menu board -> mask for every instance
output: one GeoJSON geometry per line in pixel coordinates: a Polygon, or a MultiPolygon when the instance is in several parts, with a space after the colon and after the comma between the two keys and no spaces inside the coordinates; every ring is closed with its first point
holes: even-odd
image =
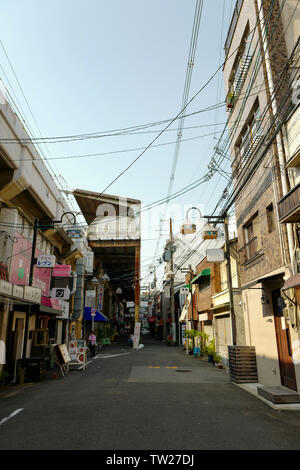
{"type": "Polygon", "coordinates": [[[58,350],[59,354],[59,358],[63,364],[67,364],[67,363],[71,362],[71,358],[68,351],[66,344],[62,344],[56,346],[58,350]]]}
{"type": "Polygon", "coordinates": [[[72,363],[85,364],[86,362],[86,353],[87,349],[85,340],[71,340],[69,344],[69,352],[71,359],[72,363]]]}

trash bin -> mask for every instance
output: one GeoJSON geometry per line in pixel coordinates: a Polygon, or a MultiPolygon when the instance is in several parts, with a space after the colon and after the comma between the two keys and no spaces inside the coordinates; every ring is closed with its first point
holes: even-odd
{"type": "Polygon", "coordinates": [[[25,375],[26,381],[31,382],[40,382],[42,361],[44,361],[44,358],[29,358],[28,357],[26,366],[25,375]]]}
{"type": "MultiPolygon", "coordinates": [[[[26,357],[25,362],[24,380],[26,383],[31,382],[39,382],[41,377],[42,367],[44,358],[27,358],[26,357]]],[[[21,382],[20,381],[21,372],[22,366],[22,359],[17,360],[17,383],[21,382]]]]}

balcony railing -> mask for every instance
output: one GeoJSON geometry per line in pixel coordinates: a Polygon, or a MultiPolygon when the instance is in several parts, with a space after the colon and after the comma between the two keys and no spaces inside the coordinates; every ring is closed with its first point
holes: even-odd
{"type": "Polygon", "coordinates": [[[241,60],[239,69],[236,74],[232,83],[229,91],[226,98],[226,110],[229,111],[234,107],[235,102],[236,102],[241,91],[247,75],[252,59],[252,55],[246,53],[241,60]]]}
{"type": "Polygon", "coordinates": [[[300,182],[290,191],[278,202],[278,206],[279,220],[282,223],[291,223],[300,222],[300,182]]]}
{"type": "Polygon", "coordinates": [[[224,48],[225,52],[225,57],[227,56],[231,43],[232,39],[235,29],[238,19],[240,11],[242,6],[243,0],[237,0],[231,21],[226,40],[224,48]]]}
{"type": "Polygon", "coordinates": [[[258,148],[263,136],[260,130],[258,128],[257,132],[250,137],[250,136],[241,144],[239,149],[235,157],[233,164],[233,168],[235,168],[234,177],[238,176],[244,167],[252,153],[258,148]]]}
{"type": "Polygon", "coordinates": [[[262,252],[262,249],[258,241],[257,237],[254,237],[239,250],[240,261],[241,265],[246,263],[255,257],[262,252]]]}

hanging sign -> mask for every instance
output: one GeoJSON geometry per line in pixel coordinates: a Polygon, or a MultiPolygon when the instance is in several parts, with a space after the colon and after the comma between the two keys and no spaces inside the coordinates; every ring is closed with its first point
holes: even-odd
{"type": "Polygon", "coordinates": [[[55,265],[56,261],[56,257],[53,255],[39,254],[41,255],[38,255],[36,266],[40,268],[53,268],[55,265]]]}
{"type": "Polygon", "coordinates": [[[51,291],[51,298],[58,299],[69,300],[70,294],[70,289],[68,288],[53,288],[51,291]]]}
{"type": "Polygon", "coordinates": [[[53,269],[52,274],[53,277],[70,277],[71,273],[71,265],[58,265],[56,264],[53,269]]]}
{"type": "Polygon", "coordinates": [[[98,305],[98,308],[101,312],[103,308],[103,300],[104,288],[102,284],[99,287],[98,305]]]}
{"type": "Polygon", "coordinates": [[[207,224],[204,229],[203,232],[203,238],[204,240],[211,239],[217,239],[218,237],[218,230],[217,230],[212,226],[208,224],[207,224]]]}
{"type": "Polygon", "coordinates": [[[192,234],[196,232],[196,224],[183,224],[181,227],[181,234],[192,234]]]}

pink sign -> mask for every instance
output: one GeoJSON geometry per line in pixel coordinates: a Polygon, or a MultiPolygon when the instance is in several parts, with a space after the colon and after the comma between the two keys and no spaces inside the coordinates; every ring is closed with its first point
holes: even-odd
{"type": "MultiPolygon", "coordinates": [[[[14,242],[13,248],[9,281],[14,284],[21,285],[29,285],[32,243],[17,232],[14,232],[18,242],[14,242]]],[[[33,270],[33,279],[32,286],[35,287],[41,288],[43,296],[49,296],[50,283],[51,279],[51,268],[38,268],[35,266],[33,270]]],[[[35,253],[35,257],[41,254],[45,254],[36,247],[35,253]]]]}
{"type": "Polygon", "coordinates": [[[69,277],[71,273],[71,265],[55,265],[55,266],[53,269],[52,276],[55,277],[69,277]]]}

